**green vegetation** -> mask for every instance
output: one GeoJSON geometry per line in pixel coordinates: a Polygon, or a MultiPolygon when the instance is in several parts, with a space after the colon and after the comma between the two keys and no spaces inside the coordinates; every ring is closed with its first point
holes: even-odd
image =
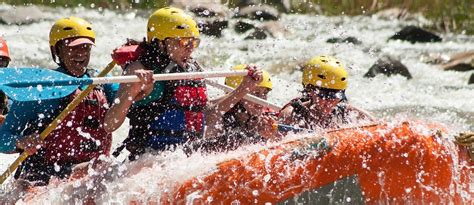
{"type": "Polygon", "coordinates": [[[100,8],[119,9],[123,10],[128,9],[136,9],[157,8],[162,7],[168,5],[168,0],[4,0],[5,3],[15,5],[43,5],[55,7],[59,6],[62,7],[69,7],[82,6],[88,8],[100,8]]]}
{"type": "MultiPolygon", "coordinates": [[[[439,30],[460,32],[458,31],[464,31],[469,34],[474,34],[474,0],[290,0],[296,9],[291,12],[300,13],[305,13],[313,11],[317,8],[321,12],[326,15],[353,15],[370,14],[384,9],[396,7],[406,9],[410,12],[420,12],[429,19],[435,22],[434,28],[439,30]]],[[[64,7],[81,6],[89,8],[105,8],[126,10],[129,9],[148,9],[162,7],[168,5],[168,0],[4,0],[5,3],[16,5],[26,5],[37,4],[51,6],[60,6],[64,7]]],[[[261,2],[272,4],[282,8],[281,0],[261,0],[261,2]]],[[[225,4],[231,6],[239,5],[240,0],[220,0],[225,4]]]]}
{"type": "Polygon", "coordinates": [[[314,4],[319,5],[324,14],[329,15],[338,15],[343,13],[349,15],[357,15],[374,13],[381,10],[396,7],[406,9],[407,11],[412,13],[419,12],[429,19],[433,20],[435,23],[434,27],[440,30],[449,31],[464,31],[470,34],[474,34],[474,0],[311,0],[314,4]]]}

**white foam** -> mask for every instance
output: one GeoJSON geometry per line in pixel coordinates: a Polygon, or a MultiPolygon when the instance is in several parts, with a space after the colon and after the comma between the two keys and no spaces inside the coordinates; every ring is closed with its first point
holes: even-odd
{"type": "MultiPolygon", "coordinates": [[[[405,25],[420,23],[416,21],[403,22],[396,20],[384,20],[367,16],[349,17],[343,16],[335,17],[296,15],[283,15],[281,22],[291,33],[285,38],[245,41],[243,35],[236,34],[232,29],[225,30],[222,38],[202,37],[201,45],[195,53],[195,57],[209,70],[228,69],[234,65],[244,63],[254,63],[266,69],[272,74],[275,88],[271,93],[269,100],[281,105],[299,95],[301,72],[297,71],[297,65],[318,54],[335,55],[349,67],[350,85],[347,94],[352,103],[373,112],[380,117],[391,118],[395,115],[410,118],[414,117],[429,121],[440,121],[460,130],[474,129],[474,86],[465,86],[470,73],[466,72],[442,71],[437,66],[421,63],[420,55],[432,52],[450,54],[474,49],[474,37],[461,35],[447,34],[441,35],[446,40],[440,43],[417,44],[395,41],[386,42],[387,38],[405,25]],[[407,66],[413,76],[411,81],[399,76],[392,77],[378,76],[372,79],[368,79],[361,77],[379,57],[386,54],[396,56],[407,66]],[[354,36],[363,42],[363,45],[337,44],[329,44],[325,42],[328,38],[354,36]]],[[[21,26],[0,24],[0,34],[7,39],[12,57],[11,66],[37,66],[51,68],[56,67],[51,58],[48,43],[49,29],[55,20],[67,16],[76,16],[85,18],[91,22],[96,32],[96,45],[92,50],[90,68],[102,68],[111,61],[110,52],[116,47],[124,43],[126,38],[143,39],[146,29],[146,15],[129,12],[125,14],[108,10],[99,11],[80,8],[55,8],[54,11],[45,11],[46,21],[21,26]]],[[[181,181],[214,168],[216,162],[245,154],[250,150],[260,148],[256,144],[230,153],[203,157],[198,154],[188,157],[181,153],[169,153],[149,158],[150,168],[135,175],[118,179],[115,183],[106,183],[107,192],[102,199],[111,202],[135,198],[145,200],[150,198],[159,199],[157,190],[165,190],[171,187],[170,181],[181,181]],[[131,193],[126,190],[134,190],[139,192],[131,193]]],[[[59,203],[74,198],[69,189],[73,185],[49,186],[44,199],[51,202],[59,203]]],[[[128,132],[128,123],[124,123],[114,134],[114,148],[125,138],[128,132]]],[[[0,154],[0,170],[4,171],[17,155],[0,154]]],[[[11,6],[0,4],[0,10],[12,10],[11,6]]],[[[211,88],[210,95],[215,96],[223,93],[211,88]]],[[[135,165],[127,165],[126,170],[131,169],[135,165]]]]}

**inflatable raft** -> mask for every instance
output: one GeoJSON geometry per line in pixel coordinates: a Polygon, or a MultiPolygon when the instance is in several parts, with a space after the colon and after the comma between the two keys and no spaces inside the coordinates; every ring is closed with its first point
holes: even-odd
{"type": "Polygon", "coordinates": [[[330,132],[320,137],[315,136],[293,141],[257,152],[243,158],[230,160],[218,164],[216,169],[203,176],[194,177],[179,185],[171,192],[161,196],[161,204],[267,204],[293,204],[297,203],[326,204],[341,203],[364,204],[426,204],[430,203],[439,204],[451,203],[458,204],[473,204],[474,187],[473,165],[465,152],[456,153],[458,149],[451,143],[446,143],[441,136],[442,131],[440,127],[412,122],[405,122],[396,126],[376,125],[352,129],[346,129],[330,132]]]}
{"type": "MultiPolygon", "coordinates": [[[[120,175],[96,182],[84,178],[71,180],[39,190],[32,190],[27,198],[22,200],[27,204],[42,203],[56,196],[55,203],[83,203],[100,199],[102,195],[109,195],[101,201],[108,204],[112,198],[124,204],[348,204],[474,204],[474,164],[468,157],[467,153],[442,136],[446,131],[443,127],[416,122],[399,122],[388,125],[383,124],[336,130],[321,134],[306,134],[264,149],[210,166],[209,171],[187,170],[197,175],[181,177],[153,174],[160,171],[147,168],[130,175],[120,175]],[[103,186],[104,183],[113,188],[109,190],[103,186]],[[146,178],[148,182],[134,181],[146,178]],[[93,193],[91,199],[87,199],[89,192],[93,193]]],[[[145,160],[155,160],[153,156],[145,160]]]]}

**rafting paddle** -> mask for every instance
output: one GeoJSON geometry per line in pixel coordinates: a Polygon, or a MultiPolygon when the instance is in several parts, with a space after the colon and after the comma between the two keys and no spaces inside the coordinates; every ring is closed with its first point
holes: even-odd
{"type": "MultiPolygon", "coordinates": [[[[22,101],[57,98],[64,97],[75,91],[79,87],[85,85],[89,85],[86,89],[67,106],[59,115],[40,135],[40,139],[44,140],[59,124],[89,93],[97,84],[116,83],[122,83],[139,82],[138,77],[134,75],[130,76],[110,77],[101,77],[85,79],[77,78],[52,70],[35,68],[7,68],[0,70],[0,76],[7,73],[2,84],[0,84],[0,89],[4,91],[11,99],[22,101]],[[27,75],[34,75],[35,79],[40,78],[40,80],[32,80],[28,79],[27,75]],[[54,91],[53,87],[59,87],[61,91],[54,91]]],[[[156,81],[160,81],[186,79],[207,78],[235,76],[244,76],[249,73],[246,71],[222,71],[220,72],[194,72],[186,73],[156,74],[153,76],[156,81]]],[[[23,152],[4,173],[0,177],[0,184],[2,184],[11,174],[28,156],[28,152],[23,152]]],[[[105,76],[116,64],[113,60],[98,76],[105,76]]]]}
{"type": "MultiPolygon", "coordinates": [[[[249,101],[263,106],[271,109],[279,111],[281,107],[275,104],[263,99],[257,97],[250,94],[248,94],[243,98],[249,101]]],[[[279,124],[273,124],[272,127],[280,132],[314,132],[311,130],[294,127],[289,125],[279,124]]],[[[211,80],[206,80],[206,83],[212,86],[222,90],[226,92],[231,92],[235,89],[226,85],[223,85],[211,80]]]]}
{"type": "MultiPolygon", "coordinates": [[[[275,104],[268,101],[249,94],[248,94],[243,98],[245,99],[250,101],[250,102],[258,104],[271,109],[279,111],[281,107],[275,104]]],[[[273,124],[272,127],[280,132],[291,132],[289,131],[296,132],[312,132],[312,130],[309,130],[301,128],[294,127],[289,125],[279,124],[273,124]]],[[[226,92],[231,92],[235,89],[226,85],[223,85],[211,80],[206,80],[206,83],[212,86],[222,90],[226,92]]]]}
{"type": "MultiPolygon", "coordinates": [[[[67,117],[69,113],[77,107],[82,100],[88,96],[90,92],[94,90],[95,84],[91,84],[85,89],[76,97],[66,107],[40,134],[39,136],[41,140],[46,139],[51,132],[56,129],[56,127],[60,124],[63,119],[67,117]]],[[[0,177],[0,184],[2,184],[20,165],[24,160],[26,160],[29,155],[27,152],[23,152],[9,167],[0,177]]],[[[108,66],[97,75],[100,77],[102,77],[106,75],[113,69],[116,64],[114,60],[107,65],[108,66]]],[[[1,85],[0,88],[9,88],[9,86],[1,85]]],[[[25,90],[18,89],[21,92],[25,92],[25,90]]],[[[45,95],[36,95],[39,96],[45,97],[45,95]]],[[[9,79],[12,79],[11,75],[9,79]]],[[[7,80],[3,83],[8,82],[7,80]]],[[[76,85],[75,91],[77,89],[76,85]]],[[[27,98],[23,100],[28,100],[27,98]]],[[[11,69],[6,69],[9,70],[11,69]]],[[[8,90],[11,91],[13,90],[8,90]]],[[[34,92],[36,91],[31,91],[34,92]]],[[[53,93],[48,93],[51,94],[53,93]]]]}
{"type": "MultiPolygon", "coordinates": [[[[81,86],[95,84],[123,83],[140,82],[139,78],[135,75],[114,77],[80,78],[73,77],[63,73],[49,69],[33,68],[2,68],[0,71],[0,89],[11,99],[18,101],[26,101],[35,100],[54,99],[67,96],[81,86]]],[[[209,72],[194,72],[182,73],[156,74],[153,76],[156,81],[179,80],[187,79],[206,78],[237,76],[243,76],[247,75],[248,71],[211,71],[209,72]]]]}

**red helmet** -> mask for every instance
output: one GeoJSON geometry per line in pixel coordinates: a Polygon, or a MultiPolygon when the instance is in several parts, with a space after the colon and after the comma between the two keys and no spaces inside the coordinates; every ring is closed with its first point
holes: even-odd
{"type": "Polygon", "coordinates": [[[6,42],[1,36],[0,38],[0,57],[7,57],[10,61],[10,57],[8,47],[6,42]]]}

